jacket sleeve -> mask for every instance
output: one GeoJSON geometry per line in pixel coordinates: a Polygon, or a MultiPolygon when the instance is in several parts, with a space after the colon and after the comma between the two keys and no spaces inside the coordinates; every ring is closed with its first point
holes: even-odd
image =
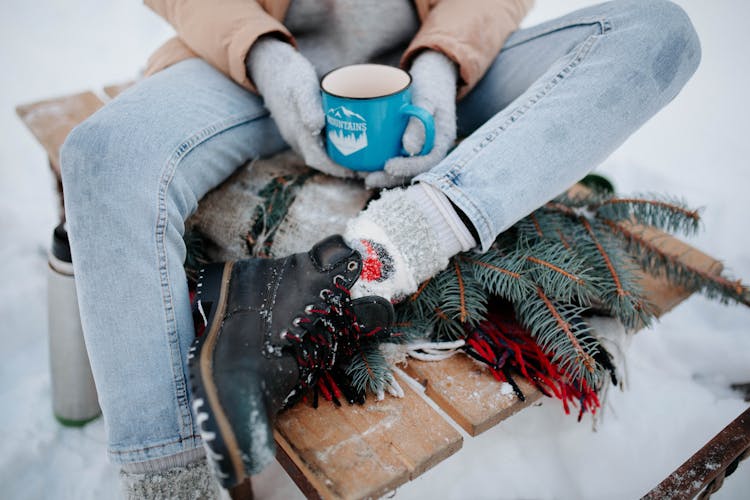
{"type": "Polygon", "coordinates": [[[260,4],[253,0],[144,0],[145,4],[173,26],[179,37],[190,50],[230,77],[245,88],[257,92],[246,73],[245,58],[250,48],[259,37],[266,35],[274,36],[295,45],[294,39],[291,34],[281,22],[266,12],[260,4]]]}
{"type": "Polygon", "coordinates": [[[408,68],[413,60],[421,51],[428,49],[442,52],[459,66],[459,80],[458,98],[465,96],[483,76],[499,52],[508,36],[517,29],[522,19],[533,4],[533,0],[430,0],[419,5],[418,13],[422,21],[421,27],[403,55],[401,62],[402,67],[408,68]]]}

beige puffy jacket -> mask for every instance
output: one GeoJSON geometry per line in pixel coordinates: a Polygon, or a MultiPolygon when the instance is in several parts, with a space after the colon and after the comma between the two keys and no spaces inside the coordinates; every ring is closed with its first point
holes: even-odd
{"type": "MultiPolygon", "coordinates": [[[[270,34],[295,45],[293,36],[282,23],[291,0],[144,0],[145,4],[170,23],[179,35],[169,40],[150,57],[145,74],[149,75],[184,59],[199,56],[249,90],[256,91],[246,75],[245,58],[250,48],[259,37],[270,34]]],[[[420,29],[404,53],[400,63],[405,69],[421,50],[432,49],[443,53],[459,66],[460,82],[458,96],[462,97],[480,80],[500,50],[505,40],[518,26],[521,20],[533,4],[533,0],[414,0],[421,23],[420,29]]]]}

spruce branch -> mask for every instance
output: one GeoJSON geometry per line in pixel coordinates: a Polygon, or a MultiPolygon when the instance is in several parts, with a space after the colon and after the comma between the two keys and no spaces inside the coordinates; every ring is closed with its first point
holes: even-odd
{"type": "MultiPolygon", "coordinates": [[[[451,266],[420,286],[419,291],[400,303],[396,310],[396,320],[400,324],[409,326],[400,327],[398,331],[408,336],[417,336],[421,332],[422,337],[429,333],[433,338],[441,340],[456,340],[462,338],[465,334],[463,325],[450,314],[443,310],[444,288],[449,282],[453,281],[451,266]]],[[[460,303],[460,300],[454,300],[454,306],[456,302],[460,303]]]]}
{"type": "Polygon", "coordinates": [[[612,260],[609,255],[604,249],[602,245],[598,240],[588,220],[584,217],[580,217],[579,219],[595,247],[601,256],[612,278],[617,294],[622,296],[627,294],[622,284],[619,274],[616,270],[612,260]]]}
{"type": "Polygon", "coordinates": [[[534,213],[531,213],[528,218],[532,223],[537,235],[541,238],[545,236],[537,218],[534,213]]]}
{"type": "Polygon", "coordinates": [[[542,207],[517,223],[514,227],[518,233],[516,240],[523,238],[532,245],[537,241],[545,240],[557,243],[567,250],[573,252],[575,251],[575,237],[577,222],[577,216],[574,210],[569,211],[551,210],[546,207],[542,207]]]}
{"type": "Polygon", "coordinates": [[[245,237],[250,251],[253,256],[268,258],[273,257],[271,247],[275,234],[285,218],[299,189],[314,173],[310,171],[302,174],[293,174],[277,176],[259,191],[258,196],[265,201],[256,206],[253,218],[254,222],[252,227],[245,237]]]}
{"type": "Polygon", "coordinates": [[[534,283],[522,275],[525,265],[525,257],[515,253],[503,255],[497,250],[492,249],[483,254],[464,253],[457,258],[471,266],[473,275],[485,290],[492,294],[514,302],[521,301],[535,289],[534,283]]]}
{"type": "Polygon", "coordinates": [[[551,201],[546,203],[544,206],[545,209],[558,212],[572,217],[578,217],[578,212],[574,208],[565,204],[557,199],[551,201]]]}
{"type": "Polygon", "coordinates": [[[649,325],[653,314],[643,298],[643,293],[638,284],[636,272],[637,266],[630,254],[626,253],[612,236],[606,230],[602,230],[603,225],[597,221],[590,222],[586,217],[580,216],[578,220],[583,228],[586,238],[579,238],[581,250],[585,252],[587,246],[592,246],[594,251],[589,251],[590,255],[595,255],[599,265],[604,267],[600,272],[609,274],[611,280],[602,282],[602,292],[600,297],[603,303],[627,328],[632,329],[640,325],[649,325]]]}
{"type": "Polygon", "coordinates": [[[452,264],[446,271],[440,275],[441,295],[439,306],[440,311],[450,319],[456,321],[462,325],[474,325],[485,318],[487,309],[488,294],[472,275],[471,268],[467,265],[460,263],[458,259],[453,259],[452,264]]]}
{"type": "Polygon", "coordinates": [[[417,319],[410,315],[405,315],[402,309],[396,308],[397,320],[390,326],[391,334],[387,342],[398,344],[403,344],[426,338],[430,336],[432,328],[431,322],[417,319]]]}
{"type": "Polygon", "coordinates": [[[560,366],[561,370],[573,380],[584,380],[593,387],[596,387],[604,370],[599,366],[594,357],[598,351],[598,341],[590,334],[591,329],[580,316],[584,308],[558,303],[546,296],[541,288],[537,288],[536,293],[521,304],[514,304],[517,316],[522,324],[528,329],[542,350],[549,355],[554,363],[560,366]]]}
{"type": "Polygon", "coordinates": [[[566,237],[560,229],[556,229],[556,233],[558,236],[562,245],[568,250],[572,250],[572,245],[568,237],[566,237]]]}
{"type": "Polygon", "coordinates": [[[439,282],[442,282],[440,274],[423,282],[415,293],[410,296],[405,302],[408,307],[403,309],[410,311],[400,319],[407,322],[411,318],[427,322],[429,324],[434,323],[434,310],[438,307],[440,296],[439,282]]]}
{"type": "Polygon", "coordinates": [[[373,393],[378,394],[384,390],[388,375],[390,371],[388,364],[377,343],[373,343],[363,344],[360,350],[353,355],[345,371],[346,375],[350,377],[352,386],[358,392],[363,393],[368,389],[373,393]]]}
{"type": "Polygon", "coordinates": [[[718,299],[723,303],[734,302],[750,306],[750,290],[739,280],[732,280],[720,275],[715,275],[697,268],[679,260],[676,256],[666,253],[653,243],[645,239],[641,234],[611,220],[604,219],[602,222],[608,226],[613,233],[623,238],[627,246],[628,251],[635,256],[637,261],[643,270],[655,276],[663,276],[671,283],[689,290],[697,291],[712,299],[718,299]]]}
{"type": "MultiPolygon", "coordinates": [[[[515,248],[517,239],[519,236],[516,224],[504,232],[499,234],[491,246],[491,249],[496,251],[503,255],[515,248]]],[[[476,255],[478,252],[466,252],[476,255]]]]}
{"type": "Polygon", "coordinates": [[[570,247],[570,236],[567,232],[570,227],[570,222],[567,214],[562,214],[541,209],[538,209],[527,217],[518,221],[514,227],[518,233],[518,238],[523,238],[529,242],[533,242],[537,240],[543,239],[559,241],[565,246],[570,247]]]}
{"type": "Polygon", "coordinates": [[[555,319],[560,329],[564,332],[576,354],[578,360],[582,362],[588,372],[593,373],[595,369],[595,362],[591,355],[586,352],[579,341],[577,336],[572,332],[571,323],[564,320],[558,309],[553,304],[551,300],[543,292],[540,287],[536,293],[544,303],[546,308],[555,319]]]}
{"type": "Polygon", "coordinates": [[[552,202],[561,204],[574,210],[587,209],[603,200],[609,199],[613,196],[606,192],[597,191],[591,190],[583,186],[577,185],[568,191],[556,197],[552,202]]]}
{"type": "Polygon", "coordinates": [[[577,276],[548,261],[543,260],[533,256],[529,256],[525,259],[530,262],[547,268],[557,273],[571,281],[577,284],[581,285],[585,285],[585,281],[579,276],[577,276]]]}
{"type": "Polygon", "coordinates": [[[609,198],[594,204],[590,207],[595,213],[597,217],[615,221],[630,221],[638,224],[650,226],[670,232],[680,232],[686,235],[695,234],[700,228],[700,220],[699,210],[690,210],[684,202],[678,199],[659,199],[652,196],[647,198],[609,198]]]}
{"type": "Polygon", "coordinates": [[[593,268],[585,258],[576,252],[570,250],[559,242],[552,240],[545,240],[523,249],[526,245],[519,240],[518,255],[525,255],[526,264],[525,275],[544,290],[546,294],[561,302],[576,302],[582,305],[588,305],[601,294],[600,279],[593,272],[593,268]]]}
{"type": "Polygon", "coordinates": [[[433,330],[435,334],[435,340],[439,342],[459,340],[464,338],[466,334],[465,326],[457,320],[448,316],[441,308],[437,307],[434,311],[434,313],[436,320],[433,326],[433,330]]]}
{"type": "Polygon", "coordinates": [[[466,302],[466,285],[464,285],[464,279],[461,272],[458,262],[454,260],[453,265],[456,274],[459,291],[459,319],[461,323],[465,323],[469,321],[469,317],[468,310],[466,302]]]}
{"type": "Polygon", "coordinates": [[[429,278],[423,282],[418,288],[416,292],[415,292],[410,296],[408,300],[411,302],[415,302],[417,300],[424,290],[430,283],[432,278],[429,278]]]}

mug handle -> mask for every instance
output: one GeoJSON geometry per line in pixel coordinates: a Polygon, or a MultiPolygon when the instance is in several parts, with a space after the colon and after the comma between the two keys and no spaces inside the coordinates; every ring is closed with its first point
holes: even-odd
{"type": "MultiPolygon", "coordinates": [[[[434,145],[435,131],[433,116],[423,108],[410,104],[406,104],[400,108],[401,113],[420,119],[425,129],[425,142],[419,155],[426,155],[431,151],[434,145]]],[[[402,146],[402,154],[409,157],[409,153],[405,151],[402,146]]]]}

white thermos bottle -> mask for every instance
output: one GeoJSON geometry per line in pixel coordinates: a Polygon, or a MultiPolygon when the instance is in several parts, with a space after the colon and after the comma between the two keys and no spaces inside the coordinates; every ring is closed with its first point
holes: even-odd
{"type": "Polygon", "coordinates": [[[101,412],[83,336],[79,313],[72,262],[66,229],[63,223],[54,229],[51,249],[49,255],[48,284],[48,310],[49,354],[51,374],[51,387],[54,415],[64,426],[81,426],[96,418],[101,412]]]}

